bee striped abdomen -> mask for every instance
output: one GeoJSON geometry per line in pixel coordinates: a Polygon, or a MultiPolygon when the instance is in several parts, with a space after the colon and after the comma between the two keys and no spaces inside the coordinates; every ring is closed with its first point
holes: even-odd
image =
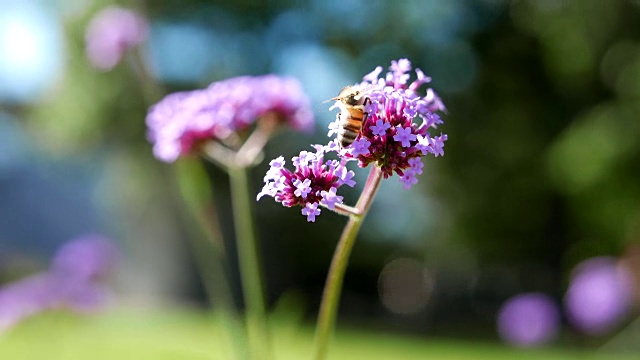
{"type": "MultiPolygon", "coordinates": [[[[355,140],[362,130],[364,116],[362,117],[355,117],[351,114],[347,113],[346,118],[341,120],[341,128],[338,134],[338,140],[343,148],[349,146],[355,140]]],[[[338,114],[338,116],[342,116],[342,114],[338,114]]]]}

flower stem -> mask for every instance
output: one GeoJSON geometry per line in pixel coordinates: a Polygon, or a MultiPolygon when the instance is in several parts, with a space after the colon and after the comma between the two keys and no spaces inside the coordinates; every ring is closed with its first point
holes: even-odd
{"type": "Polygon", "coordinates": [[[315,345],[314,360],[323,360],[327,357],[328,348],[335,325],[340,296],[344,277],[351,252],[363,220],[368,212],[378,189],[382,178],[382,171],[376,166],[372,166],[370,173],[362,193],[357,203],[356,208],[357,212],[350,215],[349,220],[344,229],[334,253],[329,270],[324,290],[317,323],[315,337],[315,345]]]}
{"type": "Polygon", "coordinates": [[[233,354],[232,359],[244,360],[248,359],[247,345],[243,325],[233,304],[228,276],[228,268],[224,243],[216,209],[213,205],[213,194],[203,166],[199,161],[190,161],[183,159],[174,166],[173,177],[169,177],[174,183],[171,189],[180,189],[179,193],[176,193],[177,201],[183,209],[182,214],[186,223],[196,225],[186,227],[190,232],[191,247],[196,266],[202,278],[203,286],[212,306],[220,307],[218,312],[223,328],[227,330],[224,334],[230,342],[233,354]]]}
{"type": "Polygon", "coordinates": [[[262,281],[260,270],[259,252],[254,233],[247,169],[243,167],[230,167],[228,171],[230,179],[232,204],[240,273],[245,302],[247,327],[251,358],[256,359],[271,359],[270,343],[262,281]]]}

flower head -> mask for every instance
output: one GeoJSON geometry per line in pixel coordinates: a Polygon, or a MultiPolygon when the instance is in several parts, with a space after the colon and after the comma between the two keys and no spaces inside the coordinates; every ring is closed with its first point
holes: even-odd
{"type": "Polygon", "coordinates": [[[148,26],[145,19],[131,10],[115,6],[111,6],[106,8],[97,14],[91,21],[88,26],[86,33],[86,54],[92,65],[101,70],[110,70],[118,64],[126,51],[142,43],[146,40],[148,33],[148,26]]]}
{"type": "Polygon", "coordinates": [[[182,156],[197,150],[199,145],[209,140],[220,140],[249,128],[259,119],[274,114],[278,121],[285,123],[297,130],[308,131],[313,127],[313,118],[308,99],[298,81],[292,78],[285,78],[272,75],[254,77],[248,76],[233,78],[213,83],[206,89],[174,93],[167,96],[151,108],[147,116],[148,136],[154,147],[154,155],[161,160],[171,162],[182,156]]]}
{"type": "MultiPolygon", "coordinates": [[[[431,81],[420,69],[415,69],[416,80],[409,82],[410,78],[411,62],[407,59],[392,61],[389,73],[381,77],[382,67],[378,67],[363,78],[363,82],[355,86],[366,90],[371,102],[366,109],[368,116],[363,125],[363,129],[344,156],[348,158],[357,159],[360,167],[365,167],[372,163],[380,166],[385,178],[397,174],[406,189],[417,183],[417,177],[422,171],[422,157],[431,154],[437,157],[444,154],[444,143],[447,139],[447,135],[432,136],[429,132],[444,122],[436,112],[445,110],[443,103],[432,89],[426,89],[426,96],[420,96],[416,91],[423,85],[431,81]],[[414,119],[421,119],[421,123],[415,123],[414,119]]],[[[329,126],[333,133],[340,127],[339,118],[329,126]]]]}
{"type": "Polygon", "coordinates": [[[327,146],[315,146],[316,152],[303,151],[297,156],[292,159],[295,169],[291,171],[284,167],[284,161],[282,157],[276,158],[269,163],[271,167],[265,176],[263,189],[257,196],[257,200],[266,195],[270,196],[287,207],[302,206],[301,214],[306,216],[309,222],[314,222],[316,216],[320,214],[319,204],[333,210],[336,204],[342,204],[343,197],[336,194],[337,190],[343,185],[352,186],[356,184],[352,179],[354,175],[353,171],[349,171],[345,166],[347,160],[338,161],[324,159],[326,153],[335,151],[335,147],[327,146]]]}

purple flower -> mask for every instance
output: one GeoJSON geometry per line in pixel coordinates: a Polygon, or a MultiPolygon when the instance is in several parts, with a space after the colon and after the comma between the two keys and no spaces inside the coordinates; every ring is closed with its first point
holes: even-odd
{"type": "Polygon", "coordinates": [[[298,180],[300,179],[295,179],[293,185],[297,188],[294,192],[295,195],[304,198],[306,198],[309,192],[311,192],[311,186],[310,188],[311,180],[309,179],[305,179],[304,181],[298,180]]]}
{"type": "Polygon", "coordinates": [[[380,74],[383,70],[383,67],[381,66],[377,66],[373,71],[363,77],[363,80],[370,83],[374,83],[378,81],[378,78],[380,74]]]}
{"type": "MultiPolygon", "coordinates": [[[[365,167],[373,163],[380,167],[386,179],[395,173],[400,176],[404,187],[408,188],[417,183],[417,176],[422,172],[421,167],[417,169],[415,160],[427,155],[442,156],[444,152],[444,143],[447,139],[447,135],[431,136],[429,131],[444,123],[436,111],[446,111],[443,103],[434,91],[428,88],[424,97],[418,94],[418,88],[432,80],[419,69],[415,70],[417,79],[407,85],[410,77],[411,63],[406,58],[391,62],[390,70],[384,77],[380,77],[383,68],[378,67],[363,78],[363,82],[354,86],[363,89],[372,102],[367,107],[368,117],[359,136],[344,154],[346,158],[357,159],[359,167],[365,167]],[[422,119],[421,124],[414,123],[414,118],[422,119]],[[368,152],[364,148],[364,144],[368,144],[368,152]]],[[[335,122],[329,127],[335,130],[339,123],[335,122]]]]}
{"type": "Polygon", "coordinates": [[[570,284],[564,299],[564,304],[569,322],[578,329],[590,335],[601,335],[613,329],[624,317],[628,313],[632,306],[634,290],[630,272],[617,263],[615,259],[608,257],[598,257],[586,261],[578,265],[574,270],[570,284]]]}
{"type": "Polygon", "coordinates": [[[378,119],[375,124],[375,125],[371,126],[371,128],[373,135],[380,136],[385,136],[386,134],[386,130],[390,128],[391,128],[391,126],[388,122],[384,122],[382,119],[378,119]]]}
{"type": "Polygon", "coordinates": [[[369,147],[371,144],[368,140],[364,138],[360,138],[360,139],[354,141],[351,147],[351,155],[355,157],[362,155],[367,156],[365,155],[369,155],[369,147]]]}
{"type": "Polygon", "coordinates": [[[508,300],[500,309],[497,321],[498,333],[503,340],[516,346],[529,347],[540,345],[548,342],[554,339],[558,332],[560,325],[560,314],[557,305],[549,296],[539,293],[527,293],[515,296],[508,300]]]}
{"type": "Polygon", "coordinates": [[[390,69],[394,73],[388,73],[387,76],[388,81],[392,81],[398,86],[404,86],[410,77],[410,75],[406,73],[411,70],[411,62],[407,59],[400,59],[396,61],[392,59],[390,69]]]}
{"type": "MultiPolygon", "coordinates": [[[[417,175],[422,174],[424,165],[421,157],[431,154],[437,156],[444,155],[443,146],[448,137],[442,134],[432,138],[428,131],[443,122],[434,112],[445,110],[444,106],[433,90],[427,89],[425,97],[421,97],[417,92],[418,88],[431,80],[421,70],[416,69],[417,79],[407,85],[410,78],[411,62],[405,58],[391,63],[390,71],[383,77],[379,77],[384,69],[378,67],[363,78],[363,82],[353,87],[362,91],[371,101],[364,101],[364,110],[368,115],[358,136],[348,147],[342,149],[335,138],[325,146],[315,145],[316,153],[304,151],[292,159],[296,170],[290,171],[282,167],[283,161],[281,157],[271,162],[271,166],[264,179],[264,185],[257,198],[267,195],[286,206],[301,206],[303,215],[307,216],[307,221],[315,221],[315,217],[320,214],[319,205],[336,210],[336,204],[342,204],[343,197],[336,194],[341,185],[354,186],[354,172],[347,169],[346,164],[350,161],[357,161],[359,167],[365,167],[372,163],[379,167],[385,179],[397,173],[406,190],[418,182],[417,175]],[[324,154],[335,151],[341,159],[324,161],[324,154]],[[423,118],[422,124],[416,124],[412,121],[418,117],[423,118]]],[[[341,130],[340,117],[329,125],[329,136],[341,130]]],[[[339,99],[331,108],[339,107],[343,103],[339,99]]],[[[343,206],[340,211],[348,212],[343,206]]]]}
{"type": "Polygon", "coordinates": [[[417,175],[418,175],[422,174],[424,165],[421,158],[417,157],[408,160],[408,162],[411,168],[410,169],[417,175]]]}
{"type": "Polygon", "coordinates": [[[405,128],[398,127],[396,130],[396,134],[393,137],[394,140],[400,142],[403,147],[410,147],[411,145],[411,141],[415,141],[416,139],[416,135],[412,133],[412,131],[411,127],[405,128]]]}
{"type": "Polygon", "coordinates": [[[318,204],[316,203],[307,203],[301,212],[303,216],[304,215],[307,216],[307,221],[310,222],[315,222],[315,217],[321,213],[321,209],[318,209],[318,204]]]}
{"type": "Polygon", "coordinates": [[[420,69],[416,69],[416,75],[417,79],[409,86],[409,90],[414,91],[415,91],[421,86],[424,84],[431,82],[431,78],[425,75],[420,69]]]}
{"type": "Polygon", "coordinates": [[[434,137],[429,139],[430,147],[431,151],[434,155],[436,157],[445,155],[444,154],[444,143],[447,139],[448,138],[446,134],[441,134],[440,136],[434,137]]]}
{"type": "Polygon", "coordinates": [[[148,32],[148,26],[145,19],[131,10],[115,6],[111,6],[104,9],[95,16],[88,25],[85,38],[86,42],[86,54],[92,65],[101,70],[110,70],[118,64],[126,51],[142,43],[146,40],[148,32]]]}
{"type": "Polygon", "coordinates": [[[308,221],[314,222],[316,216],[320,214],[319,204],[333,209],[336,204],[341,204],[343,197],[337,195],[337,189],[343,185],[352,186],[356,183],[352,179],[355,173],[346,169],[345,164],[347,160],[338,161],[330,160],[325,161],[324,157],[327,152],[333,152],[331,146],[320,146],[315,153],[302,151],[299,156],[293,158],[295,170],[291,171],[285,168],[282,156],[270,162],[271,167],[265,176],[263,189],[257,196],[258,200],[266,195],[270,196],[287,207],[298,206],[303,207],[302,214],[306,216],[308,221]]]}
{"type": "Polygon", "coordinates": [[[58,274],[64,277],[75,277],[80,279],[89,281],[101,279],[107,276],[109,272],[113,269],[118,257],[118,251],[113,243],[100,235],[88,235],[70,242],[62,246],[56,253],[52,261],[50,268],[50,272],[58,274]]]}
{"type": "Polygon", "coordinates": [[[439,115],[435,113],[432,113],[428,112],[423,116],[424,124],[425,126],[434,128],[438,125],[443,123],[443,122],[439,115]]]}
{"type": "Polygon", "coordinates": [[[334,186],[328,192],[323,190],[321,193],[322,198],[321,203],[323,205],[330,209],[334,209],[336,203],[342,203],[343,197],[336,194],[337,190],[334,186]]]}
{"type": "Polygon", "coordinates": [[[400,176],[400,180],[403,184],[403,187],[408,190],[409,189],[414,185],[417,184],[418,180],[416,176],[416,172],[411,169],[405,171],[403,175],[400,176]]]}
{"type": "Polygon", "coordinates": [[[111,242],[97,235],[90,235],[72,241],[66,244],[56,253],[48,271],[19,280],[0,289],[0,331],[8,329],[22,320],[28,317],[46,310],[64,308],[81,312],[94,311],[104,303],[107,292],[104,286],[100,283],[113,268],[117,257],[117,250],[111,242]]]}
{"type": "Polygon", "coordinates": [[[285,78],[272,75],[254,77],[244,76],[213,83],[207,89],[174,93],[167,96],[151,108],[147,116],[148,136],[153,145],[154,156],[166,162],[173,162],[179,157],[197,151],[202,143],[212,140],[223,140],[232,134],[247,130],[258,120],[267,116],[275,115],[279,122],[284,123],[299,131],[310,131],[313,127],[313,115],[310,108],[310,103],[299,82],[292,78],[285,78]]]}

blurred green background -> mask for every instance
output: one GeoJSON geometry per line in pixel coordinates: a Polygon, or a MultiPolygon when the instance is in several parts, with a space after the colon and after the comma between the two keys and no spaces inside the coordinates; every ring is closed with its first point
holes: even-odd
{"type": "MultiPolygon", "coordinates": [[[[614,256],[639,271],[640,207],[640,1],[630,0],[557,0],[347,1],[343,0],[277,1],[148,1],[0,0],[0,279],[4,284],[45,268],[54,249],[78,234],[97,231],[116,240],[126,254],[113,282],[119,308],[208,308],[192,245],[204,240],[179,191],[179,182],[190,181],[192,194],[211,194],[221,226],[234,303],[241,308],[226,174],[210,164],[203,167],[212,186],[203,181],[196,159],[186,159],[170,166],[153,158],[144,121],[148,107],[168,92],[206,87],[211,82],[235,76],[273,73],[298,77],[311,100],[318,125],[312,136],[283,131],[266,147],[265,161],[253,170],[252,183],[257,195],[269,160],[282,154],[287,159],[314,143],[326,143],[326,125],[336,117],[322,101],[334,96],[341,87],[356,82],[377,66],[405,56],[433,79],[432,85],[449,109],[439,130],[449,135],[444,157],[427,160],[418,185],[406,192],[396,177],[385,181],[359,236],[345,280],[339,325],[359,331],[402,334],[417,342],[445,338],[444,348],[455,348],[458,341],[499,342],[495,319],[504,301],[523,292],[542,292],[552,297],[561,309],[573,266],[593,256],[614,256]],[[84,31],[97,10],[116,3],[144,14],[150,23],[149,40],[139,49],[157,84],[141,82],[139,64],[130,56],[108,73],[92,68],[84,54],[84,31]]],[[[345,219],[326,210],[316,223],[307,223],[298,211],[265,199],[255,204],[270,309],[307,327],[314,322],[329,261],[345,219]]],[[[595,338],[575,330],[563,315],[562,328],[550,346],[590,351],[605,346],[617,354],[634,354],[640,342],[637,305],[616,326],[595,338]]],[[[359,187],[345,195],[345,203],[355,203],[359,187]]],[[[185,320],[154,320],[166,327],[185,320]]],[[[357,176],[362,184],[367,172],[361,169],[357,176]]],[[[516,353],[505,349],[507,359],[516,353]]]]}

